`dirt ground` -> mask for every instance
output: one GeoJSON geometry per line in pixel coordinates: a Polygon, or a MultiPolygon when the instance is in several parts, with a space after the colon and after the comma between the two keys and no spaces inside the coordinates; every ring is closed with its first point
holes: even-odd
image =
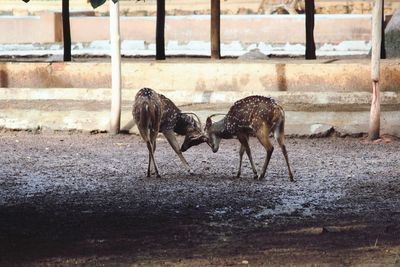
{"type": "MultiPolygon", "coordinates": [[[[279,146],[274,151],[266,180],[254,181],[248,160],[245,156],[241,179],[234,178],[237,169],[239,144],[237,140],[223,140],[219,152],[214,154],[205,143],[184,153],[194,172],[194,176],[185,173],[177,157],[164,138],[159,138],[156,156],[163,178],[146,178],[147,152],[145,145],[138,136],[124,134],[118,135],[60,132],[45,132],[41,133],[2,131],[0,135],[0,266],[250,266],[400,266],[400,141],[384,144],[363,144],[362,139],[333,137],[320,139],[287,138],[287,146],[296,182],[290,183],[279,146]]],[[[259,170],[266,153],[253,138],[250,144],[259,170]]]]}

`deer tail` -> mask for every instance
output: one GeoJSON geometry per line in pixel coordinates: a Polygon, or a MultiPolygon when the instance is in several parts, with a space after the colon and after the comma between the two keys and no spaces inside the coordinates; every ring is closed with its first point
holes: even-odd
{"type": "Polygon", "coordinates": [[[152,124],[152,115],[150,111],[149,104],[145,102],[141,108],[140,115],[140,122],[142,129],[143,132],[142,133],[144,136],[146,140],[150,140],[150,131],[152,124]]]}

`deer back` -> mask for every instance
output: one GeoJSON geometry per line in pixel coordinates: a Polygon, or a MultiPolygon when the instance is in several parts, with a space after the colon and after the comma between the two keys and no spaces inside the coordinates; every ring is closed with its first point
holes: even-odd
{"type": "Polygon", "coordinates": [[[177,122],[175,126],[174,131],[178,134],[182,135],[186,135],[192,133],[192,132],[196,132],[200,134],[202,133],[201,127],[200,126],[193,117],[189,115],[184,113],[180,113],[177,117],[177,122]]]}
{"type": "Polygon", "coordinates": [[[205,137],[201,128],[200,120],[198,124],[195,119],[191,116],[187,114],[182,112],[172,101],[163,95],[160,94],[160,98],[163,106],[163,111],[160,129],[161,132],[166,131],[173,131],[178,134],[186,136],[183,143],[182,142],[181,151],[183,152],[189,149],[191,147],[207,141],[206,137],[205,137]]]}
{"type": "Polygon", "coordinates": [[[271,130],[277,122],[282,119],[283,113],[282,107],[277,104],[273,98],[261,96],[250,96],[243,99],[236,101],[229,111],[224,119],[224,127],[226,135],[235,135],[240,132],[256,132],[264,123],[271,130]]]}
{"type": "Polygon", "coordinates": [[[162,113],[160,129],[161,132],[165,131],[174,130],[175,127],[178,121],[179,116],[181,112],[181,110],[168,98],[161,94],[159,94],[163,112],[162,113]]]}
{"type": "Polygon", "coordinates": [[[144,88],[139,90],[135,98],[133,109],[133,116],[140,131],[142,132],[148,129],[158,132],[160,127],[162,110],[162,104],[159,96],[156,92],[149,88],[144,88]]]}

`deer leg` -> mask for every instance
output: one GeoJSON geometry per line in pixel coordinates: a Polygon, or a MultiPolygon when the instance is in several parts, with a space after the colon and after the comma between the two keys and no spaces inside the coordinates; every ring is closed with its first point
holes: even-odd
{"type": "MultiPolygon", "coordinates": [[[[152,143],[153,149],[153,156],[155,154],[156,148],[156,137],[155,137],[152,143]]],[[[154,165],[151,165],[151,171],[153,175],[155,173],[154,169],[154,165]]]]}
{"type": "MultiPolygon", "coordinates": [[[[153,163],[152,158],[150,152],[149,154],[149,161],[147,173],[147,177],[150,177],[152,173],[153,174],[155,173],[154,169],[154,165],[151,163],[153,163]]],[[[152,147],[153,155],[155,154],[156,147],[156,143],[155,139],[150,143],[152,143],[152,147]]]]}
{"type": "Polygon", "coordinates": [[[151,165],[152,163],[150,151],[149,149],[149,155],[148,164],[147,173],[147,177],[150,177],[151,171],[151,165]]]}
{"type": "Polygon", "coordinates": [[[152,159],[153,147],[152,149],[149,133],[146,131],[145,131],[139,127],[139,130],[140,134],[145,142],[147,146],[149,154],[148,157],[148,164],[147,173],[147,177],[150,177],[151,173],[152,159]]]}
{"type": "Polygon", "coordinates": [[[180,150],[179,145],[173,132],[171,131],[166,131],[168,132],[163,132],[163,133],[170,145],[178,156],[188,172],[191,174],[193,174],[193,173],[189,165],[180,150]]]}
{"type": "Polygon", "coordinates": [[[244,146],[246,153],[250,161],[252,169],[254,175],[254,179],[257,179],[258,177],[258,175],[252,158],[251,151],[251,150],[248,143],[249,138],[248,135],[239,135],[238,138],[242,145],[243,146],[244,146]]]}
{"type": "Polygon", "coordinates": [[[283,143],[283,145],[281,145],[281,149],[286,161],[287,167],[288,167],[289,177],[290,181],[294,182],[293,173],[292,175],[291,169],[289,163],[288,155],[287,152],[286,147],[283,143]]]}
{"type": "Polygon", "coordinates": [[[270,141],[269,136],[269,129],[265,125],[259,129],[256,133],[256,135],[261,144],[263,145],[267,152],[267,155],[262,169],[261,174],[259,178],[260,180],[264,178],[266,173],[267,168],[272,154],[274,149],[274,148],[270,141]]]}
{"type": "Polygon", "coordinates": [[[243,156],[245,149],[244,145],[242,143],[240,148],[239,155],[239,168],[237,174],[237,178],[240,178],[241,173],[242,161],[243,156]]]}
{"type": "Polygon", "coordinates": [[[148,178],[150,175],[150,171],[149,173],[150,168],[150,164],[152,160],[153,164],[155,171],[157,177],[160,178],[161,176],[159,174],[158,169],[156,163],[154,159],[154,150],[153,146],[149,140],[147,143],[147,146],[148,148],[151,161],[149,161],[148,174],[148,178]]]}
{"type": "Polygon", "coordinates": [[[156,139],[158,135],[158,130],[153,130],[155,131],[150,131],[150,137],[152,148],[153,153],[152,154],[152,158],[153,164],[155,171],[156,177],[159,178],[161,177],[158,171],[158,170],[154,157],[155,152],[156,148],[156,139]]]}
{"type": "Polygon", "coordinates": [[[283,154],[285,158],[286,163],[288,168],[289,176],[290,181],[294,181],[292,172],[290,167],[287,150],[286,151],[284,132],[284,122],[282,122],[282,123],[275,131],[275,138],[281,148],[283,154]]]}

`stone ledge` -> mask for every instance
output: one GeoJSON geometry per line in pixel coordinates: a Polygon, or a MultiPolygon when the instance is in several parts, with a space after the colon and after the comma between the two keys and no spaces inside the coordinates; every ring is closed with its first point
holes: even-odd
{"type": "MultiPolygon", "coordinates": [[[[227,108],[234,102],[249,95],[261,95],[273,97],[276,100],[287,110],[298,111],[362,111],[369,110],[371,101],[371,93],[365,92],[273,92],[254,91],[250,92],[245,91],[241,92],[235,91],[176,91],[160,90],[159,92],[165,95],[171,99],[178,105],[185,108],[198,109],[211,109],[216,105],[227,108]]],[[[97,110],[106,109],[110,102],[111,96],[111,89],[65,88],[0,88],[0,108],[28,109],[34,107],[41,110],[71,110],[75,109],[84,110],[97,110]]],[[[383,111],[387,111],[400,110],[400,94],[396,92],[381,92],[381,103],[383,111]]],[[[137,89],[124,89],[122,92],[122,109],[131,108],[137,89]]]]}
{"type": "MultiPolygon", "coordinates": [[[[286,111],[286,134],[295,135],[322,136],[332,128],[342,134],[355,134],[364,133],[368,130],[370,93],[355,92],[351,93],[303,93],[277,92],[273,97],[280,100],[286,111]]],[[[110,101],[54,99],[42,100],[29,100],[25,99],[15,100],[0,100],[0,128],[17,129],[33,129],[40,128],[58,130],[105,131],[109,129],[110,101]]],[[[382,92],[382,132],[389,134],[400,136],[400,105],[399,94],[392,92],[382,92]]],[[[173,96],[176,92],[170,92],[169,97],[174,100],[183,111],[196,112],[204,123],[207,116],[213,113],[226,113],[234,101],[223,101],[188,103],[187,95],[181,95],[178,102],[173,96]]],[[[133,122],[131,113],[132,101],[124,100],[122,104],[121,125],[122,130],[137,133],[137,130],[133,122]]]]}
{"type": "MultiPolygon", "coordinates": [[[[45,111],[33,109],[29,110],[15,109],[9,109],[0,111],[0,128],[29,130],[41,128],[43,129],[58,130],[102,131],[108,131],[109,127],[110,114],[109,110],[91,111],[72,110],[68,111],[45,111]]],[[[306,112],[286,111],[286,135],[307,136],[312,136],[326,131],[326,127],[332,127],[339,133],[353,135],[367,132],[369,119],[369,111],[355,112],[306,112]]],[[[400,136],[400,123],[398,119],[400,116],[400,111],[381,112],[381,133],[400,136]]],[[[131,111],[123,111],[121,115],[121,130],[137,134],[138,132],[133,121],[131,111]]],[[[216,107],[215,109],[199,110],[195,111],[204,123],[206,117],[212,113],[226,112],[226,109],[220,109],[216,107]]]]}

